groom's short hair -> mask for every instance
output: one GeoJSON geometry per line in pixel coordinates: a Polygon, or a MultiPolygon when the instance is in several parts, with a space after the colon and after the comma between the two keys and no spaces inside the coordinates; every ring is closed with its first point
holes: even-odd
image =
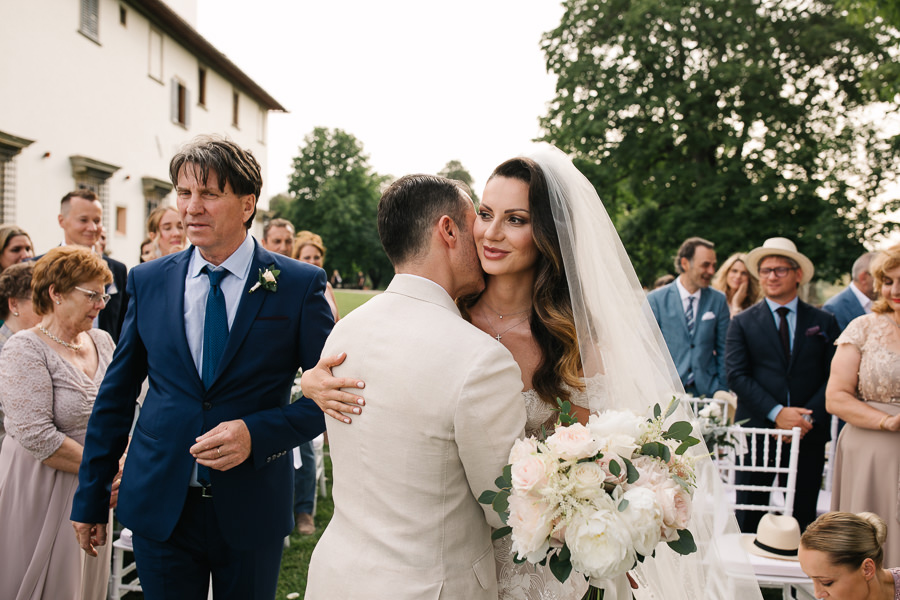
{"type": "Polygon", "coordinates": [[[434,175],[415,174],[404,176],[392,183],[384,192],[378,204],[378,231],[382,245],[389,259],[395,267],[406,263],[427,248],[433,227],[442,216],[448,215],[462,231],[467,231],[465,216],[469,201],[460,182],[434,175]]]}

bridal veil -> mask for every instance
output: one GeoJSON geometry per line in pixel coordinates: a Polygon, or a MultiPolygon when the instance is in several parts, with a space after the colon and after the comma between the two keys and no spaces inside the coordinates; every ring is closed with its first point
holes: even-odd
{"type": "MultiPolygon", "coordinates": [[[[569,286],[585,376],[604,374],[606,395],[591,398],[590,410],[625,409],[645,415],[656,402],[665,407],[673,396],[683,394],[683,388],[645,295],[619,236],[594,187],[563,152],[548,144],[542,144],[528,156],[539,165],[546,179],[569,286]]],[[[680,600],[761,599],[761,594],[748,559],[730,547],[724,547],[722,539],[740,535],[735,518],[724,498],[717,470],[702,442],[690,450],[696,459],[697,486],[694,495],[690,529],[698,547],[697,552],[683,557],[660,543],[654,558],[648,558],[634,570],[640,589],[634,592],[638,599],[680,600]]]]}

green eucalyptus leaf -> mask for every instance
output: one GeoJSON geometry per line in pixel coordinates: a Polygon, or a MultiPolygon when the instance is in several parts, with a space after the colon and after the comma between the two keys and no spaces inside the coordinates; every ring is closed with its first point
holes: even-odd
{"type": "Polygon", "coordinates": [[[491,539],[496,540],[506,536],[511,533],[512,529],[510,526],[507,526],[496,529],[492,534],[491,539]]]}
{"type": "Polygon", "coordinates": [[[658,419],[660,417],[661,413],[661,408],[659,404],[658,403],[654,405],[653,411],[654,419],[658,419]]]}
{"type": "Polygon", "coordinates": [[[625,461],[627,473],[627,483],[632,484],[636,482],[639,479],[640,475],[638,471],[631,461],[623,458],[624,462],[625,461]]]}
{"type": "Polygon", "coordinates": [[[478,502],[482,504],[492,504],[498,492],[490,490],[486,490],[478,497],[478,502]]]}
{"type": "Polygon", "coordinates": [[[609,470],[612,475],[616,477],[620,475],[621,471],[621,467],[615,459],[611,459],[609,463],[609,470]]]}
{"type": "Polygon", "coordinates": [[[674,541],[668,542],[669,547],[674,551],[680,554],[685,555],[695,552],[697,548],[692,535],[688,529],[678,530],[679,535],[679,539],[674,541]]]}
{"type": "Polygon", "coordinates": [[[509,510],[509,502],[508,504],[509,493],[505,491],[501,491],[497,493],[497,494],[492,503],[492,507],[498,514],[506,512],[509,510]]]}
{"type": "Polygon", "coordinates": [[[673,396],[671,401],[667,408],[665,416],[666,419],[672,415],[678,407],[679,401],[677,397],[673,396]]]}
{"type": "Polygon", "coordinates": [[[662,434],[665,439],[674,439],[680,441],[684,441],[689,437],[693,430],[692,425],[686,421],[678,421],[669,426],[667,431],[662,434]]]}
{"type": "Polygon", "coordinates": [[[623,498],[620,502],[617,507],[619,512],[624,512],[627,508],[629,504],[628,500],[623,498]]]}
{"type": "Polygon", "coordinates": [[[571,573],[572,569],[572,566],[567,547],[564,546],[563,550],[550,556],[549,561],[549,569],[560,582],[565,582],[571,573]],[[566,552],[566,556],[562,557],[564,549],[566,552]]]}

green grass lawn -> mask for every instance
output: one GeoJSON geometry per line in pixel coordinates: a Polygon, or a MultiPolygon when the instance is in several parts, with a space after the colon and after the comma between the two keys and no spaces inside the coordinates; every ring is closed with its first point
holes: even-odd
{"type": "Polygon", "coordinates": [[[295,592],[299,594],[298,598],[303,599],[306,586],[309,562],[314,548],[318,540],[333,515],[333,502],[331,497],[332,479],[332,466],[326,445],[325,460],[325,470],[328,490],[327,497],[318,496],[315,516],[316,534],[309,536],[300,536],[294,531],[290,536],[290,546],[284,550],[276,596],[276,600],[286,600],[288,594],[295,592]]]}
{"type": "Polygon", "coordinates": [[[345,316],[354,309],[363,304],[372,297],[382,292],[379,291],[357,290],[351,290],[335,289],[335,298],[337,302],[339,314],[341,317],[345,316]]]}

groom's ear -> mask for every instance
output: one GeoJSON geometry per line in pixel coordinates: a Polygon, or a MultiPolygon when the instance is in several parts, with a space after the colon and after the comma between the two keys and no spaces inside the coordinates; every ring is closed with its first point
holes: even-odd
{"type": "Polygon", "coordinates": [[[459,241],[459,228],[452,218],[446,215],[442,215],[439,219],[437,229],[442,241],[448,248],[454,248],[459,241]]]}

